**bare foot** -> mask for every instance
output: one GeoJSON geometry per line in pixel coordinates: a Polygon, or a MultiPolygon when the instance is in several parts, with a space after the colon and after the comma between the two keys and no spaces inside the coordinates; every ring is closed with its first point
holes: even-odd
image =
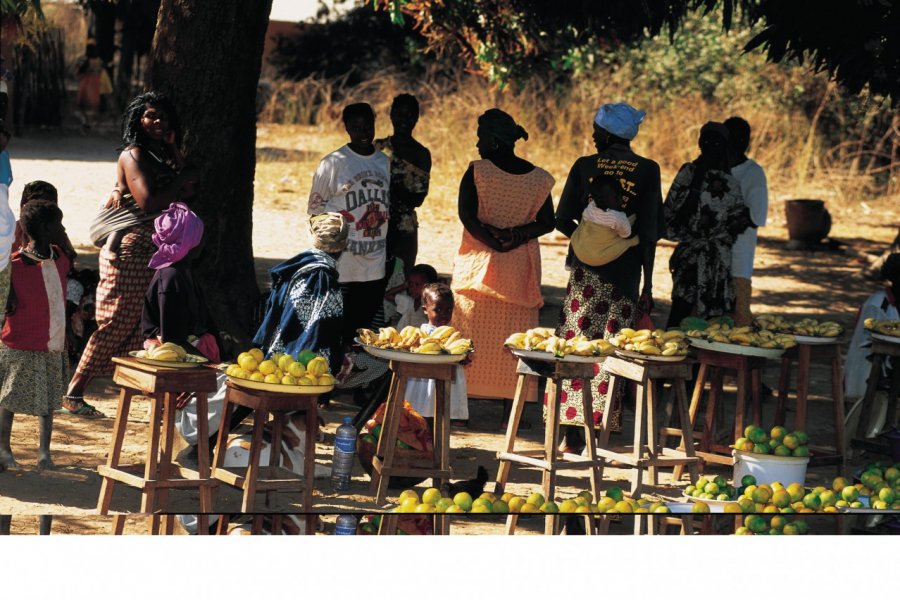
{"type": "Polygon", "coordinates": [[[49,455],[45,456],[40,457],[36,467],[36,472],[41,473],[45,470],[51,469],[55,468],[55,464],[52,461],[49,455]]]}
{"type": "Polygon", "coordinates": [[[0,472],[7,470],[18,470],[22,467],[15,460],[12,454],[7,452],[0,452],[0,472]]]}

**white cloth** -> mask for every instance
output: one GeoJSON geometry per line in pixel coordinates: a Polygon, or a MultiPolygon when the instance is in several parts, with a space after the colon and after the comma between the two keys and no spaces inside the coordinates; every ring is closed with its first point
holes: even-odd
{"type": "Polygon", "coordinates": [[[405,327],[411,325],[417,327],[421,327],[427,323],[427,318],[422,308],[416,309],[414,303],[413,298],[404,292],[401,292],[395,295],[395,300],[397,312],[401,315],[396,327],[399,331],[405,327]]]}
{"type": "Polygon", "coordinates": [[[589,202],[582,214],[582,218],[590,222],[610,228],[622,238],[628,238],[631,234],[631,225],[626,214],[620,211],[599,208],[593,202],[589,202]]]}
{"type": "MultiPolygon", "coordinates": [[[[405,392],[406,401],[423,417],[433,417],[436,397],[436,387],[434,379],[409,378],[405,392]]],[[[463,367],[456,366],[453,380],[450,385],[450,418],[456,420],[467,420],[469,416],[468,407],[467,384],[463,367]]],[[[427,323],[420,328],[427,333],[433,332],[437,327],[427,323]]]]}
{"type": "Polygon", "coordinates": [[[55,260],[48,260],[40,263],[41,271],[49,307],[49,327],[47,349],[51,352],[61,352],[65,350],[66,334],[66,303],[58,268],[55,260]]]}
{"type": "MultiPolygon", "coordinates": [[[[225,383],[227,377],[223,372],[216,375],[217,381],[217,391],[207,399],[208,423],[208,432],[210,436],[218,432],[221,419],[226,388],[225,383]]],[[[194,396],[181,411],[175,425],[177,430],[189,445],[194,445],[198,444],[197,427],[197,402],[194,396]]]]}
{"type": "MultiPolygon", "coordinates": [[[[9,190],[8,186],[4,184],[0,184],[0,271],[6,268],[9,263],[10,253],[11,247],[15,237],[15,229],[16,219],[9,205],[9,190]]],[[[5,307],[0,307],[0,311],[5,310],[5,307]]]]}
{"type": "Polygon", "coordinates": [[[310,216],[324,212],[339,212],[347,218],[350,230],[347,249],[342,254],[338,262],[339,279],[340,283],[374,281],[385,276],[386,242],[389,207],[390,161],[385,154],[377,150],[370,156],[358,155],[346,145],[322,158],[314,176],[307,211],[310,216]]]}
{"type": "MultiPolygon", "coordinates": [[[[885,291],[880,291],[871,295],[862,306],[859,316],[849,347],[845,363],[844,394],[846,399],[861,398],[865,395],[866,388],[872,365],[868,358],[871,352],[871,333],[863,327],[865,319],[870,318],[885,320],[896,320],[900,319],[897,306],[888,304],[886,310],[882,308],[886,303],[887,295],[885,291]]],[[[887,360],[884,364],[886,369],[890,363],[887,360]]]]}
{"type": "Polygon", "coordinates": [[[753,273],[753,265],[758,236],[758,228],[766,225],[768,206],[768,193],[766,176],[760,165],[750,158],[731,169],[731,174],[738,180],[744,203],[749,209],[751,218],[757,228],[749,228],[738,236],[732,248],[732,273],[733,277],[751,278],[753,273]]]}

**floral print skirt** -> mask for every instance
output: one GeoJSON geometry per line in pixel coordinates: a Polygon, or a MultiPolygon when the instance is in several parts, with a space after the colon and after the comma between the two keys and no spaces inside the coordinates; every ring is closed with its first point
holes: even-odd
{"type": "MultiPolygon", "coordinates": [[[[572,269],[566,295],[560,315],[556,334],[568,339],[580,334],[592,339],[609,338],[624,327],[633,327],[637,312],[635,302],[623,294],[615,285],[600,278],[589,269],[575,265],[572,269]]],[[[583,426],[587,417],[583,414],[582,395],[586,387],[590,387],[592,400],[592,419],[595,427],[600,425],[609,399],[609,376],[598,363],[594,368],[595,376],[589,380],[577,379],[563,380],[561,385],[560,424],[583,426]]],[[[618,397],[613,399],[610,426],[613,431],[621,431],[621,397],[625,387],[620,385],[618,397]]]]}

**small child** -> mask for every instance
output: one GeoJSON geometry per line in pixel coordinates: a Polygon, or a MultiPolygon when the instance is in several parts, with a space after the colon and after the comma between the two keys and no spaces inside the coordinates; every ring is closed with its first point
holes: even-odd
{"type": "Polygon", "coordinates": [[[423,291],[427,285],[437,283],[439,278],[435,268],[427,264],[418,264],[411,268],[406,277],[406,292],[400,292],[395,295],[395,301],[400,318],[396,326],[398,330],[409,325],[420,327],[429,321],[422,309],[423,291]]]}
{"type": "MultiPolygon", "coordinates": [[[[426,333],[430,333],[439,327],[450,324],[454,306],[454,298],[450,287],[442,283],[431,283],[425,285],[421,295],[423,308],[428,321],[420,327],[426,333]]],[[[435,381],[430,379],[412,378],[407,382],[406,399],[417,412],[424,417],[429,418],[434,416],[434,405],[436,392],[435,381]]],[[[463,367],[457,365],[454,378],[450,386],[450,407],[451,419],[455,421],[467,421],[469,416],[468,408],[467,385],[463,367]]]]}
{"type": "Polygon", "coordinates": [[[22,227],[27,236],[26,245],[11,257],[11,285],[7,306],[6,320],[0,335],[0,452],[0,471],[18,468],[10,447],[10,436],[14,414],[19,413],[37,416],[40,420],[40,432],[37,471],[53,467],[49,450],[54,411],[60,408],[69,378],[68,358],[65,349],[65,293],[70,262],[59,247],[50,242],[62,232],[62,214],[57,205],[43,201],[33,201],[25,205],[19,215],[22,227]]]}
{"type": "Polygon", "coordinates": [[[572,249],[579,260],[588,266],[600,266],[610,263],[622,255],[625,251],[639,243],[638,235],[631,236],[631,227],[637,219],[635,215],[627,216],[623,210],[627,205],[628,199],[617,180],[610,176],[600,175],[589,180],[588,204],[582,214],[582,218],[571,239],[572,249]]]}
{"type": "MultiPolygon", "coordinates": [[[[43,201],[58,205],[58,191],[52,184],[39,180],[27,183],[24,187],[20,201],[20,212],[27,203],[34,201],[43,201]]],[[[78,256],[63,226],[57,231],[53,233],[55,237],[49,240],[52,245],[57,245],[73,264],[78,256]]],[[[25,234],[21,224],[16,222],[15,239],[12,248],[13,253],[25,245],[25,234]]]]}

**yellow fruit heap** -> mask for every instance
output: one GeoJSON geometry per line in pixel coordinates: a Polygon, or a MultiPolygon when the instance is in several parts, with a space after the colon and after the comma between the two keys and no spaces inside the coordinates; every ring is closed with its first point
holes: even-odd
{"type": "Polygon", "coordinates": [[[239,355],[236,364],[230,364],[225,373],[231,378],[248,380],[263,383],[287,385],[312,386],[333,386],[335,382],[334,377],[330,374],[328,362],[321,356],[314,356],[305,363],[291,355],[282,353],[276,353],[266,360],[261,350],[254,348],[239,355]]]}
{"type": "Polygon", "coordinates": [[[873,331],[880,334],[900,337],[900,321],[896,320],[882,320],[871,318],[867,318],[864,322],[864,327],[868,330],[873,331]]]}
{"type": "Polygon", "coordinates": [[[137,356],[150,359],[162,361],[187,362],[191,362],[190,357],[182,347],[176,344],[170,342],[166,342],[149,350],[138,352],[137,356]]]}
{"type": "Polygon", "coordinates": [[[623,328],[609,340],[614,347],[651,356],[686,356],[688,352],[688,345],[685,340],[685,333],[679,330],[665,331],[661,329],[652,330],[646,329],[636,330],[629,328],[623,328]]]}
{"type": "Polygon", "coordinates": [[[462,337],[460,332],[449,326],[442,326],[437,328],[429,334],[422,329],[412,326],[408,326],[399,331],[393,327],[381,328],[377,333],[369,329],[359,329],[357,332],[362,343],[379,348],[423,354],[439,354],[443,353],[458,355],[465,354],[473,350],[472,341],[462,337]]]}
{"type": "Polygon", "coordinates": [[[793,335],[777,333],[768,330],[754,331],[752,327],[732,327],[726,324],[716,322],[711,324],[704,330],[691,330],[686,333],[688,337],[699,339],[705,339],[710,342],[725,343],[769,349],[786,349],[796,346],[796,341],[793,335]]]}
{"type": "Polygon", "coordinates": [[[772,315],[761,315],[755,319],[755,325],[759,330],[812,337],[838,337],[843,331],[843,327],[838,323],[831,321],[819,321],[815,319],[808,318],[792,323],[780,316],[772,315]]]}
{"type": "Polygon", "coordinates": [[[404,490],[399,496],[398,505],[390,512],[403,513],[498,513],[502,514],[517,513],[535,513],[554,514],[558,513],[589,514],[660,513],[667,513],[671,512],[664,502],[658,501],[654,502],[645,498],[634,499],[626,497],[620,488],[613,486],[607,490],[604,496],[595,500],[591,491],[583,491],[571,498],[560,500],[545,499],[542,493],[538,492],[522,496],[511,493],[504,493],[501,497],[489,492],[482,493],[478,498],[473,498],[468,492],[460,492],[452,497],[442,497],[440,489],[434,488],[427,489],[419,496],[418,492],[412,489],[404,490]]]}
{"type": "Polygon", "coordinates": [[[589,340],[586,336],[580,335],[567,339],[556,336],[553,329],[545,327],[538,327],[522,333],[515,333],[509,336],[504,343],[505,347],[533,351],[547,352],[559,357],[563,357],[567,355],[584,356],[608,356],[613,354],[614,348],[609,341],[602,339],[589,340]]]}

